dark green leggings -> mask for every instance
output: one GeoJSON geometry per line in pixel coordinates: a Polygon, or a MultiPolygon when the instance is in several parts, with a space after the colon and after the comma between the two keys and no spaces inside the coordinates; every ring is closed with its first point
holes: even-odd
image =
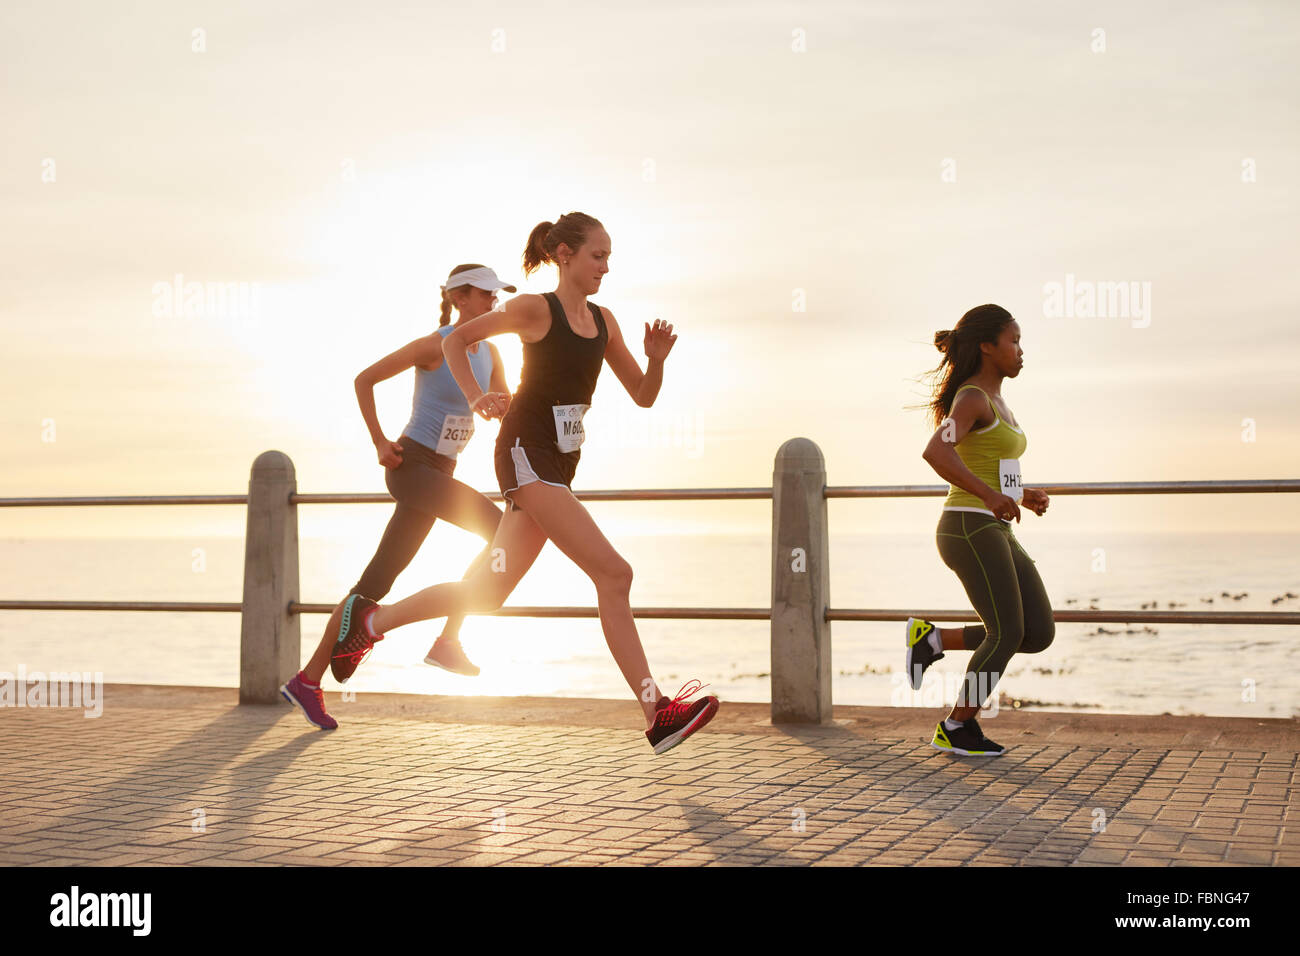
{"type": "Polygon", "coordinates": [[[960,511],[944,511],[935,532],[939,554],[946,565],[956,573],[983,624],[963,627],[963,647],[974,651],[968,667],[961,706],[982,706],[992,692],[1014,653],[1037,653],[1049,647],[1054,637],[1054,622],[1050,602],[1034,564],[1007,524],[989,515],[960,511]]]}

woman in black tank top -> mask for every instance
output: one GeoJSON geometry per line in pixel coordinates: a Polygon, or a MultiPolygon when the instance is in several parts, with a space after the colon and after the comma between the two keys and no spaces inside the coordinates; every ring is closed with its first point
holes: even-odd
{"type": "Polygon", "coordinates": [[[652,676],[635,625],[629,601],[632,571],[569,489],[585,438],[583,423],[603,361],[608,364],[638,406],[652,406],[662,383],[664,362],[675,340],[671,326],[659,320],[645,326],[644,347],[648,362],[645,372],[629,351],[613,314],[586,298],[597,293],[608,266],[611,242],[598,220],[572,212],[555,223],[542,222],[531,231],[524,256],[525,276],[546,262],[557,265],[560,283],[553,294],[516,296],[500,311],[490,312],[461,325],[443,341],[445,360],[475,412],[487,419],[503,418],[495,452],[498,480],[509,504],[491,545],[493,560],[463,581],[432,586],[390,607],[354,595],[343,651],[361,653],[389,630],[422,620],[498,609],[550,539],[589,576],[596,587],[602,628],[612,654],[646,716],[646,735],[656,754],[670,749],[711,720],[719,707],[716,696],[688,701],[701,687],[691,680],[673,700],[662,694],[652,676]],[[515,397],[499,392],[482,393],[473,377],[465,350],[471,344],[505,332],[517,333],[525,345],[521,383],[515,397]]]}
{"type": "Polygon", "coordinates": [[[503,421],[496,446],[496,469],[502,493],[513,508],[521,507],[512,495],[532,473],[536,480],[569,488],[580,457],[580,447],[585,437],[582,418],[589,406],[609,341],[608,330],[598,305],[586,303],[597,332],[593,337],[575,333],[555,292],[543,295],[549,310],[550,325],[544,339],[523,345],[524,359],[520,386],[503,421]]]}

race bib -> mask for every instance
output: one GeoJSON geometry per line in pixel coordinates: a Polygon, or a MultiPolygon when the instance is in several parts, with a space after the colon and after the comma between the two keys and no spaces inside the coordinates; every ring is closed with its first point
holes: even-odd
{"type": "Polygon", "coordinates": [[[464,449],[474,432],[474,422],[473,415],[464,416],[454,415],[446,415],[439,441],[435,449],[436,453],[449,457],[455,457],[464,449]]]}
{"type": "Polygon", "coordinates": [[[1022,501],[1023,494],[1021,479],[1020,463],[1018,459],[999,459],[999,466],[1000,492],[1012,498],[1018,503],[1022,501]]]}
{"type": "Polygon", "coordinates": [[[585,439],[582,420],[590,406],[585,404],[553,405],[553,411],[558,445],[560,452],[572,452],[578,450],[585,439]]]}

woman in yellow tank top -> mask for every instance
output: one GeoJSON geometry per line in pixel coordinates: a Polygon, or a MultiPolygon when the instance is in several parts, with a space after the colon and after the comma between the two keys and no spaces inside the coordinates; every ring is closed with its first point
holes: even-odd
{"type": "Polygon", "coordinates": [[[958,576],[983,625],[939,629],[929,621],[909,618],[906,625],[906,669],[913,688],[919,690],[924,670],[947,650],[973,650],[963,690],[948,717],[937,724],[932,746],[963,755],[1000,755],[1005,749],[985,737],[975,715],[992,693],[1012,654],[1038,652],[1050,645],[1055,634],[1051,605],[1033,562],[1011,531],[1011,520],[1020,521],[1021,505],[1042,516],[1050,503],[1046,493],[1021,485],[1020,458],[1027,446],[1027,436],[1001,398],[1002,380],[1017,377],[1024,365],[1019,325],[1005,308],[985,304],[967,312],[953,330],[936,333],[935,344],[944,357],[936,371],[938,379],[930,409],[937,428],[922,456],[950,486],[935,536],[940,556],[958,576]]]}

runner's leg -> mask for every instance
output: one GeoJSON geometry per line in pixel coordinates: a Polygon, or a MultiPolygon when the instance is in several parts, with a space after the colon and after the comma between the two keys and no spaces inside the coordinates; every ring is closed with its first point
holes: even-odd
{"type": "MultiPolygon", "coordinates": [[[[1012,555],[1021,596],[1025,634],[1017,653],[1038,653],[1050,646],[1054,638],[1054,620],[1049,598],[1033,561],[1014,536],[1011,536],[1013,550],[1012,555]]],[[[967,625],[963,627],[939,628],[943,650],[976,650],[988,634],[982,625],[967,625]]]]}
{"type": "MultiPolygon", "coordinates": [[[[489,499],[446,473],[451,466],[445,461],[410,452],[399,467],[385,471],[386,484],[397,505],[374,556],[359,580],[349,592],[379,601],[388,594],[395,580],[408,566],[423,545],[437,517],[441,517],[490,541],[500,521],[501,512],[489,499]]],[[[320,642],[302,674],[309,680],[317,684],[330,664],[338,631],[343,605],[341,600],[330,616],[320,642]]],[[[453,637],[458,633],[463,616],[448,620],[445,632],[453,637]]],[[[481,552],[475,563],[486,560],[481,552]]]]}
{"type": "Polygon", "coordinates": [[[1054,639],[1055,628],[1050,599],[1033,560],[1020,544],[1018,539],[1012,536],[1014,564],[1022,601],[1024,628],[1024,636],[1017,653],[1039,653],[1051,645],[1054,639]]]}
{"type": "MultiPolygon", "coordinates": [[[[377,601],[387,594],[396,578],[409,564],[422,545],[435,521],[434,514],[398,502],[374,556],[357,583],[348,593],[358,593],[377,601]]],[[[345,597],[332,612],[316,649],[302,673],[311,682],[318,684],[328,667],[336,638],[345,597]]]]}
{"type": "MultiPolygon", "coordinates": [[[[481,568],[488,564],[492,551],[492,542],[502,521],[502,510],[473,488],[449,476],[441,476],[442,480],[436,484],[439,517],[455,525],[478,535],[488,543],[471,563],[462,577],[462,581],[468,581],[481,568]]],[[[464,619],[464,614],[448,615],[441,637],[451,639],[457,638],[464,619]]]]}
{"type": "Polygon", "coordinates": [[[397,628],[423,620],[490,611],[500,607],[535,560],[546,540],[546,535],[527,513],[512,509],[501,518],[489,550],[489,557],[468,579],[431,586],[395,604],[378,607],[370,621],[370,626],[376,633],[385,634],[397,628]]]}
{"type": "Polygon", "coordinates": [[[950,720],[968,721],[993,691],[1011,656],[1019,647],[1025,634],[1022,601],[1008,534],[997,520],[963,512],[945,512],[936,537],[941,558],[958,576],[973,606],[983,622],[984,639],[974,650],[968,666],[965,686],[951,712],[950,720]]]}
{"type": "Polygon", "coordinates": [[[600,530],[585,507],[567,488],[536,481],[525,485],[514,492],[521,504],[558,548],[589,576],[596,587],[601,624],[609,648],[626,681],[641,705],[649,729],[654,724],[656,703],[662,695],[654,681],[637,632],[630,605],[630,593],[633,571],[600,530]]]}

